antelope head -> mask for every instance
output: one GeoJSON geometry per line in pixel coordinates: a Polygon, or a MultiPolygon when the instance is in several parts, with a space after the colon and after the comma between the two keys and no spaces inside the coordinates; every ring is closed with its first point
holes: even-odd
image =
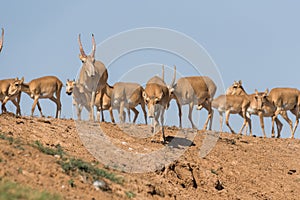
{"type": "Polygon", "coordinates": [[[255,91],[255,100],[257,104],[257,108],[260,112],[261,111],[263,110],[263,106],[267,101],[268,94],[269,92],[267,88],[265,91],[266,92],[260,93],[256,90],[255,91]]]}
{"type": "Polygon", "coordinates": [[[159,90],[161,88],[155,88],[150,87],[146,92],[146,90],[142,93],[146,106],[147,104],[148,110],[148,114],[149,118],[154,118],[156,110],[157,111],[158,111],[160,104],[159,104],[163,96],[163,92],[162,91],[158,93],[155,92],[156,90],[157,89],[159,90]]]}
{"type": "Polygon", "coordinates": [[[8,96],[12,96],[17,95],[21,92],[21,88],[23,88],[21,86],[24,82],[24,77],[21,78],[23,79],[19,79],[17,78],[11,83],[10,84],[8,91],[8,96]]]}
{"type": "Polygon", "coordinates": [[[0,53],[3,47],[4,35],[4,30],[2,27],[2,35],[0,41],[0,53]]]}
{"type": "Polygon", "coordinates": [[[76,85],[76,83],[74,79],[72,80],[67,79],[66,86],[66,94],[71,95],[73,92],[73,90],[76,85]]]}
{"type": "Polygon", "coordinates": [[[82,67],[85,71],[89,77],[91,77],[95,76],[95,65],[94,67],[95,61],[95,57],[96,45],[93,33],[92,36],[92,51],[90,55],[86,55],[83,49],[83,47],[81,42],[80,33],[78,39],[78,40],[80,51],[79,57],[82,62],[82,67]]]}
{"type": "Polygon", "coordinates": [[[242,86],[242,81],[240,80],[238,81],[234,81],[234,82],[226,91],[226,95],[240,95],[242,94],[244,90],[242,86]]]}

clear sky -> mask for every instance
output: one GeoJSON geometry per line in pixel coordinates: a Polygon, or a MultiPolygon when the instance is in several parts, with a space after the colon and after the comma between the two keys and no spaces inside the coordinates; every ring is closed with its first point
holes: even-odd
{"type": "MultiPolygon", "coordinates": [[[[56,1],[17,1],[13,0],[1,2],[0,24],[5,30],[4,47],[0,56],[1,79],[24,76],[26,81],[45,75],[57,75],[64,83],[67,78],[75,78],[81,64],[78,58],[79,51],[77,41],[78,34],[82,33],[82,41],[87,53],[91,51],[91,33],[95,34],[95,41],[99,44],[111,36],[130,29],[145,27],[160,27],[175,30],[185,34],[192,38],[205,48],[216,64],[221,75],[226,88],[235,80],[242,80],[247,93],[252,93],[255,88],[261,91],[267,88],[280,87],[298,87],[300,81],[299,77],[300,55],[300,29],[299,24],[300,14],[299,10],[300,2],[290,0],[284,1],[271,0],[261,1],[256,0],[250,1],[229,0],[225,1],[155,1],[56,1]]],[[[72,117],[71,97],[65,95],[65,88],[62,92],[63,117],[72,117]]],[[[32,102],[27,95],[22,95],[22,114],[29,115],[32,102]]],[[[45,114],[54,116],[54,104],[43,100],[41,102],[45,114]]],[[[174,63],[173,57],[165,56],[161,62],[171,66],[174,64],[183,66],[189,64],[182,62],[174,63]]],[[[138,54],[134,56],[128,56],[114,64],[128,65],[130,59],[148,55],[138,54]]],[[[232,117],[234,129],[238,130],[242,120],[238,117],[232,117]]],[[[257,117],[253,117],[254,132],[261,134],[257,117]]],[[[284,136],[288,137],[290,133],[286,122],[284,122],[284,136]]],[[[170,125],[178,125],[177,117],[168,121],[170,125]]],[[[156,59],[150,60],[158,54],[147,57],[147,62],[160,62],[156,59]]],[[[270,133],[270,120],[265,119],[266,129],[270,133]]],[[[109,83],[113,84],[116,80],[110,71],[109,83]]],[[[7,108],[12,111],[16,111],[12,104],[8,104],[7,108]]],[[[174,103],[169,108],[177,113],[177,109],[174,103]]],[[[201,116],[206,116],[206,112],[201,112],[201,116]]],[[[295,135],[300,136],[300,128],[295,135]]],[[[138,121],[143,122],[141,115],[138,121]]],[[[187,70],[186,75],[192,75],[187,70]]],[[[185,76],[184,70],[180,72],[185,76]]],[[[217,112],[214,117],[218,119],[217,112]]],[[[222,92],[218,91],[217,95],[222,92]]]]}

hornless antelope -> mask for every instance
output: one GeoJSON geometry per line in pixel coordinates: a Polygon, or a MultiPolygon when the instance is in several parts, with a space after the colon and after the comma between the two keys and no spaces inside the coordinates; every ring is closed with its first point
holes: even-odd
{"type": "Polygon", "coordinates": [[[276,110],[272,118],[272,131],[274,128],[274,122],[278,115],[281,114],[284,119],[289,123],[291,131],[291,138],[294,138],[294,134],[299,122],[299,118],[300,100],[300,92],[298,89],[294,88],[273,88],[270,92],[268,98],[271,103],[276,107],[276,110]],[[292,112],[295,115],[296,119],[294,127],[293,128],[292,121],[287,117],[287,112],[282,112],[284,111],[288,111],[288,110],[292,112]]]}
{"type": "Polygon", "coordinates": [[[144,90],[142,86],[136,83],[124,82],[116,82],[112,87],[107,84],[106,85],[105,93],[106,93],[109,98],[111,98],[111,107],[114,108],[118,108],[120,122],[122,123],[125,121],[124,116],[124,108],[127,108],[127,110],[129,121],[131,121],[130,114],[130,110],[132,110],[135,114],[133,121],[133,123],[135,123],[137,119],[139,113],[137,109],[135,107],[140,104],[143,112],[144,114],[145,123],[147,124],[147,115],[145,107],[145,103],[143,97],[143,92],[144,90]]]}
{"type": "MultiPolygon", "coordinates": [[[[101,107],[100,103],[101,97],[102,95],[102,110],[108,110],[110,114],[110,116],[112,123],[115,123],[115,120],[113,114],[113,107],[111,105],[111,99],[105,92],[106,89],[99,91],[96,93],[95,101],[95,105],[97,110],[97,121],[100,121],[100,117],[101,107]],[[104,94],[103,95],[100,93],[104,92],[104,94]]],[[[125,115],[125,112],[123,112],[123,115],[125,115]]],[[[108,87],[108,83],[107,86],[105,87],[108,87]]]]}
{"type": "MultiPolygon", "coordinates": [[[[77,113],[77,119],[81,121],[81,113],[83,108],[84,108],[89,112],[90,112],[90,108],[89,103],[91,98],[91,94],[88,92],[86,88],[78,83],[75,82],[75,80],[70,80],[68,79],[66,83],[66,93],[73,96],[73,105],[75,105],[77,113]],[[82,90],[85,92],[80,92],[80,90],[82,90]],[[79,88],[82,87],[81,89],[79,88]]],[[[110,112],[111,119],[113,123],[115,122],[112,114],[112,110],[110,110],[111,105],[110,100],[110,99],[105,93],[103,96],[103,104],[102,106],[103,110],[109,110],[110,112]]],[[[100,99],[101,95],[99,91],[96,94],[95,101],[95,105],[97,109],[97,121],[100,121],[100,99]]]]}
{"type": "Polygon", "coordinates": [[[41,108],[39,103],[38,100],[48,98],[52,101],[57,105],[56,115],[56,119],[60,117],[61,109],[61,104],[60,99],[61,91],[63,84],[57,77],[53,76],[45,76],[35,79],[31,80],[29,83],[25,83],[24,84],[23,79],[19,80],[15,80],[11,85],[10,83],[9,91],[9,95],[15,95],[21,92],[24,92],[28,94],[34,101],[31,111],[31,116],[33,116],[34,110],[36,105],[38,105],[38,108],[40,112],[41,116],[43,116],[41,108]],[[56,97],[54,97],[54,92],[55,94],[56,97]]]}
{"type": "MultiPolygon", "coordinates": [[[[164,132],[164,113],[167,108],[168,108],[170,99],[170,93],[169,89],[164,80],[164,75],[162,77],[162,78],[155,76],[153,77],[147,82],[145,90],[143,92],[143,97],[146,104],[148,108],[148,114],[149,118],[154,118],[154,122],[152,128],[152,132],[155,132],[155,128],[157,124],[159,124],[158,120],[160,116],[162,131],[163,141],[165,144],[166,140],[164,132]]],[[[171,85],[173,85],[175,80],[176,74],[176,68],[174,68],[174,76],[171,85]]],[[[162,74],[165,74],[164,73],[164,65],[162,70],[163,72],[162,74]]]]}
{"type": "Polygon", "coordinates": [[[70,81],[72,80],[67,79],[66,86],[66,94],[71,95],[72,95],[73,99],[72,104],[76,107],[77,115],[77,119],[80,120],[81,120],[81,114],[83,107],[89,112],[90,112],[90,108],[88,104],[90,101],[91,96],[88,91],[85,91],[86,89],[83,85],[76,83],[75,80],[70,81]],[[82,90],[85,92],[80,92],[80,90],[82,90]],[[82,87],[81,89],[79,88],[82,87]]]}
{"type": "Polygon", "coordinates": [[[208,117],[204,125],[204,129],[206,129],[209,121],[210,121],[209,130],[211,130],[213,114],[213,111],[211,107],[211,102],[215,94],[217,88],[215,84],[209,77],[203,76],[195,76],[191,77],[183,77],[179,79],[176,84],[171,86],[172,88],[170,89],[171,95],[176,101],[178,107],[179,113],[179,120],[180,128],[182,128],[182,112],[181,110],[183,105],[189,104],[189,111],[188,118],[191,123],[193,128],[197,128],[193,122],[192,117],[192,113],[194,105],[197,105],[199,111],[203,106],[208,112],[208,117]]]}
{"type": "Polygon", "coordinates": [[[4,30],[2,27],[2,35],[0,41],[0,53],[2,51],[4,38],[4,30]]]}
{"type": "Polygon", "coordinates": [[[238,96],[232,95],[220,95],[220,96],[213,100],[212,103],[212,107],[218,110],[220,117],[220,131],[222,131],[223,115],[224,111],[226,115],[226,124],[229,128],[232,133],[236,133],[234,131],[229,124],[229,118],[230,114],[238,114],[244,118],[244,121],[242,126],[239,132],[240,135],[246,124],[248,124],[250,129],[250,135],[252,135],[251,119],[246,114],[247,110],[250,105],[250,101],[248,95],[242,95],[238,96]]]}
{"type": "Polygon", "coordinates": [[[5,105],[10,99],[12,102],[16,107],[16,115],[21,115],[20,104],[19,106],[21,95],[22,94],[18,93],[13,95],[9,95],[9,91],[10,85],[14,83],[16,81],[24,81],[22,80],[24,79],[20,80],[18,78],[14,79],[8,79],[0,80],[0,100],[2,104],[1,109],[2,107],[2,112],[7,112],[5,105]]]}
{"type": "MultiPolygon", "coordinates": [[[[88,102],[90,109],[89,119],[94,121],[94,108],[95,102],[96,92],[104,90],[108,77],[108,73],[106,68],[104,64],[102,62],[98,61],[95,60],[96,43],[95,42],[94,36],[92,33],[92,52],[90,55],[86,55],[83,49],[80,37],[80,33],[79,35],[78,40],[80,50],[80,54],[79,57],[82,62],[82,65],[77,82],[82,85],[86,88],[89,94],[85,94],[88,95],[86,96],[91,95],[90,101],[88,102]]],[[[102,108],[103,100],[103,96],[101,96],[100,99],[100,108],[102,108]]],[[[104,121],[103,110],[104,109],[101,109],[102,121],[104,121]]],[[[83,88],[79,91],[82,93],[86,93],[83,89],[83,88]]],[[[104,92],[101,92],[101,95],[104,95],[104,92]]],[[[88,96],[87,99],[89,99],[88,96]]]]}
{"type": "MultiPolygon", "coordinates": [[[[261,127],[264,137],[266,137],[264,126],[264,122],[263,117],[273,117],[274,114],[276,110],[276,107],[269,101],[268,96],[268,89],[264,92],[259,92],[255,89],[255,93],[248,95],[250,100],[250,105],[247,110],[247,113],[251,116],[252,114],[257,115],[259,116],[260,120],[261,127]]],[[[247,95],[247,94],[242,85],[242,81],[238,81],[234,81],[234,83],[227,89],[226,94],[237,95],[247,95]]],[[[280,133],[282,129],[282,124],[280,120],[276,117],[275,120],[277,128],[278,138],[280,137],[280,133]]],[[[274,137],[275,133],[274,134],[274,129],[272,129],[272,137],[274,137]]],[[[287,111],[283,111],[281,112],[285,112],[287,111]]]]}

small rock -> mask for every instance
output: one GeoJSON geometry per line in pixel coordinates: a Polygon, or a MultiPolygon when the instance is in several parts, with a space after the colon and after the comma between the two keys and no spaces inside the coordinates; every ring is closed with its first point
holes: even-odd
{"type": "Polygon", "coordinates": [[[288,174],[291,175],[297,172],[295,171],[297,170],[292,169],[288,171],[288,174]]]}
{"type": "Polygon", "coordinates": [[[16,121],[16,124],[24,124],[24,121],[20,120],[16,121]]]}
{"type": "Polygon", "coordinates": [[[102,189],[100,190],[106,191],[111,190],[106,182],[102,180],[97,180],[95,181],[94,181],[93,185],[96,190],[102,189]]]}
{"type": "Polygon", "coordinates": [[[219,190],[219,191],[224,189],[224,186],[223,186],[221,181],[217,180],[217,182],[215,184],[215,189],[219,190]]]}

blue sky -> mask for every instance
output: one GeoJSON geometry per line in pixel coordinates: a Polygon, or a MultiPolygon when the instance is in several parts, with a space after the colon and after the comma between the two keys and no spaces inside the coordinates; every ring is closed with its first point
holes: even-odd
{"type": "MultiPolygon", "coordinates": [[[[179,1],[60,1],[11,1],[2,2],[0,16],[0,27],[5,28],[5,36],[4,47],[0,56],[1,79],[24,76],[26,81],[45,75],[57,75],[64,83],[67,78],[74,78],[81,65],[78,55],[79,51],[77,41],[78,34],[82,33],[82,41],[87,53],[91,48],[91,33],[95,34],[96,43],[100,43],[111,36],[130,29],[145,27],[160,27],[175,30],[185,34],[192,38],[205,48],[216,64],[221,74],[225,87],[229,86],[234,80],[242,80],[247,93],[252,93],[256,87],[259,91],[276,87],[298,87],[300,81],[298,77],[300,62],[300,53],[299,1],[278,1],[274,0],[260,1],[240,1],[236,0],[220,1],[191,1],[178,3],[179,1]]],[[[187,63],[179,61],[175,64],[172,56],[158,55],[158,52],[146,54],[139,53],[119,60],[114,65],[128,65],[135,62],[129,59],[142,59],[143,56],[147,57],[147,62],[159,62],[154,56],[162,57],[162,63],[169,65],[180,65],[182,74],[185,75],[184,67],[187,63]]],[[[72,114],[71,98],[65,95],[64,88],[62,94],[63,111],[62,116],[69,118],[72,114]]],[[[27,96],[22,95],[22,111],[25,115],[29,115],[32,102],[27,96]]],[[[41,104],[46,115],[54,115],[54,105],[42,99],[41,104]]],[[[238,117],[232,117],[234,127],[237,131],[242,120],[238,117]]],[[[253,122],[255,132],[260,136],[261,130],[255,116],[253,122]]],[[[177,118],[170,117],[168,124],[178,124],[177,118]]],[[[284,136],[288,137],[290,133],[284,121],[284,136]]],[[[109,83],[113,84],[116,80],[110,74],[109,83]]],[[[270,121],[265,119],[268,134],[270,121]]],[[[13,111],[16,109],[9,103],[7,108],[13,111]]],[[[177,109],[173,103],[171,109],[177,113],[177,109]]],[[[201,112],[201,116],[206,116],[206,112],[201,112]]],[[[299,137],[300,131],[298,130],[295,135],[299,137]]],[[[218,119],[217,112],[214,117],[218,119]]],[[[191,75],[187,70],[186,75],[191,75]]],[[[138,118],[142,122],[142,117],[138,118]]]]}

